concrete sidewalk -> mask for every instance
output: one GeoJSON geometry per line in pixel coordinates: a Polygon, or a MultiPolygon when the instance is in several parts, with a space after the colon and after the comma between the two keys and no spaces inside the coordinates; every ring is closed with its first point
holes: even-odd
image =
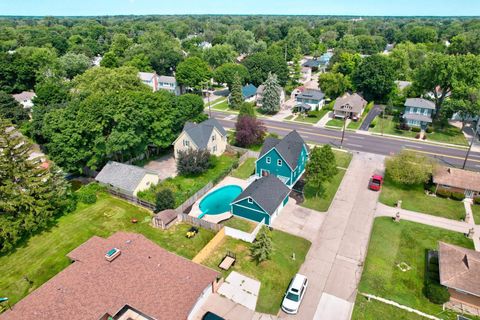
{"type": "Polygon", "coordinates": [[[285,318],[304,319],[341,320],[350,318],[356,296],[357,286],[360,279],[374,217],[375,209],[379,193],[368,190],[367,186],[370,176],[375,172],[383,169],[384,157],[365,153],[356,153],[337,192],[324,221],[307,255],[305,263],[301,267],[300,272],[309,278],[309,286],[298,315],[285,318]]]}

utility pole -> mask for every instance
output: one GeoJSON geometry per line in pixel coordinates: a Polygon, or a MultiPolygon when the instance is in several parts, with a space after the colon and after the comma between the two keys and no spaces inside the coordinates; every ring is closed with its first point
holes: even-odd
{"type": "Polygon", "coordinates": [[[383,136],[384,132],[384,117],[385,107],[382,107],[381,125],[381,136],[383,136]]]}
{"type": "Polygon", "coordinates": [[[468,148],[463,164],[462,169],[465,169],[466,164],[468,160],[469,154],[473,145],[474,142],[477,136],[478,130],[478,125],[477,127],[474,131],[474,133],[468,148]]]}
{"type": "Polygon", "coordinates": [[[342,133],[341,144],[340,146],[342,149],[343,145],[344,138],[346,127],[346,122],[348,118],[349,117],[345,115],[344,120],[342,133]]]}

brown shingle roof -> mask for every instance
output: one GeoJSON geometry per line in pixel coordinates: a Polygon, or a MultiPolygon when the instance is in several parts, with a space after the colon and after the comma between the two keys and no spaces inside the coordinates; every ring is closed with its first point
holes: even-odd
{"type": "Polygon", "coordinates": [[[467,292],[480,297],[480,253],[475,251],[443,242],[439,242],[439,256],[440,278],[440,283],[445,286],[467,292]]]}
{"type": "Polygon", "coordinates": [[[355,93],[352,94],[346,93],[341,97],[337,98],[335,101],[334,108],[332,109],[340,111],[360,113],[365,106],[367,105],[367,101],[360,96],[359,94],[355,93]]]}
{"type": "Polygon", "coordinates": [[[123,307],[128,305],[156,319],[186,319],[192,308],[203,292],[216,278],[217,272],[171,253],[139,234],[119,232],[106,239],[95,236],[69,253],[68,257],[76,261],[14,306],[12,310],[0,315],[1,320],[13,319],[17,320],[28,319],[42,320],[61,319],[79,320],[90,319],[96,320],[107,313],[113,315],[123,307]],[[122,252],[114,261],[108,262],[104,257],[105,253],[113,248],[119,248],[122,252]]]}
{"type": "Polygon", "coordinates": [[[478,172],[471,171],[441,166],[436,168],[433,174],[433,181],[435,184],[439,184],[448,186],[458,188],[480,192],[480,173],[478,172]]]}

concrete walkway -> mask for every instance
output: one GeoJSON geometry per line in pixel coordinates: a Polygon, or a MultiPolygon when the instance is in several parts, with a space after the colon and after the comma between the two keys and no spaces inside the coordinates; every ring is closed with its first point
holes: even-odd
{"type": "Polygon", "coordinates": [[[448,230],[467,234],[471,228],[474,228],[474,235],[473,239],[476,251],[480,251],[480,225],[476,225],[461,221],[458,221],[436,216],[388,206],[380,203],[378,203],[375,215],[376,217],[385,216],[394,218],[398,211],[400,214],[400,218],[405,220],[424,224],[445,229],[448,230]]]}
{"type": "Polygon", "coordinates": [[[365,153],[355,154],[319,231],[307,255],[305,263],[301,267],[300,272],[309,278],[309,286],[298,315],[294,316],[285,316],[285,318],[334,320],[350,319],[356,295],[357,286],[360,279],[374,217],[375,209],[378,197],[378,193],[367,189],[369,178],[373,173],[383,169],[384,157],[365,153]]]}
{"type": "Polygon", "coordinates": [[[314,124],[314,127],[325,127],[326,123],[332,119],[333,119],[333,111],[329,111],[331,112],[327,112],[318,122],[314,124]]]}

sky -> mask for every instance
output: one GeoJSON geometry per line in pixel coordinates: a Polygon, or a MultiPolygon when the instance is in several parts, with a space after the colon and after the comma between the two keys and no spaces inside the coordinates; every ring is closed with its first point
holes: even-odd
{"type": "Polygon", "coordinates": [[[480,0],[315,0],[222,0],[85,0],[0,0],[0,15],[57,16],[82,16],[115,15],[175,14],[276,14],[317,15],[387,16],[480,16],[480,0]]]}

